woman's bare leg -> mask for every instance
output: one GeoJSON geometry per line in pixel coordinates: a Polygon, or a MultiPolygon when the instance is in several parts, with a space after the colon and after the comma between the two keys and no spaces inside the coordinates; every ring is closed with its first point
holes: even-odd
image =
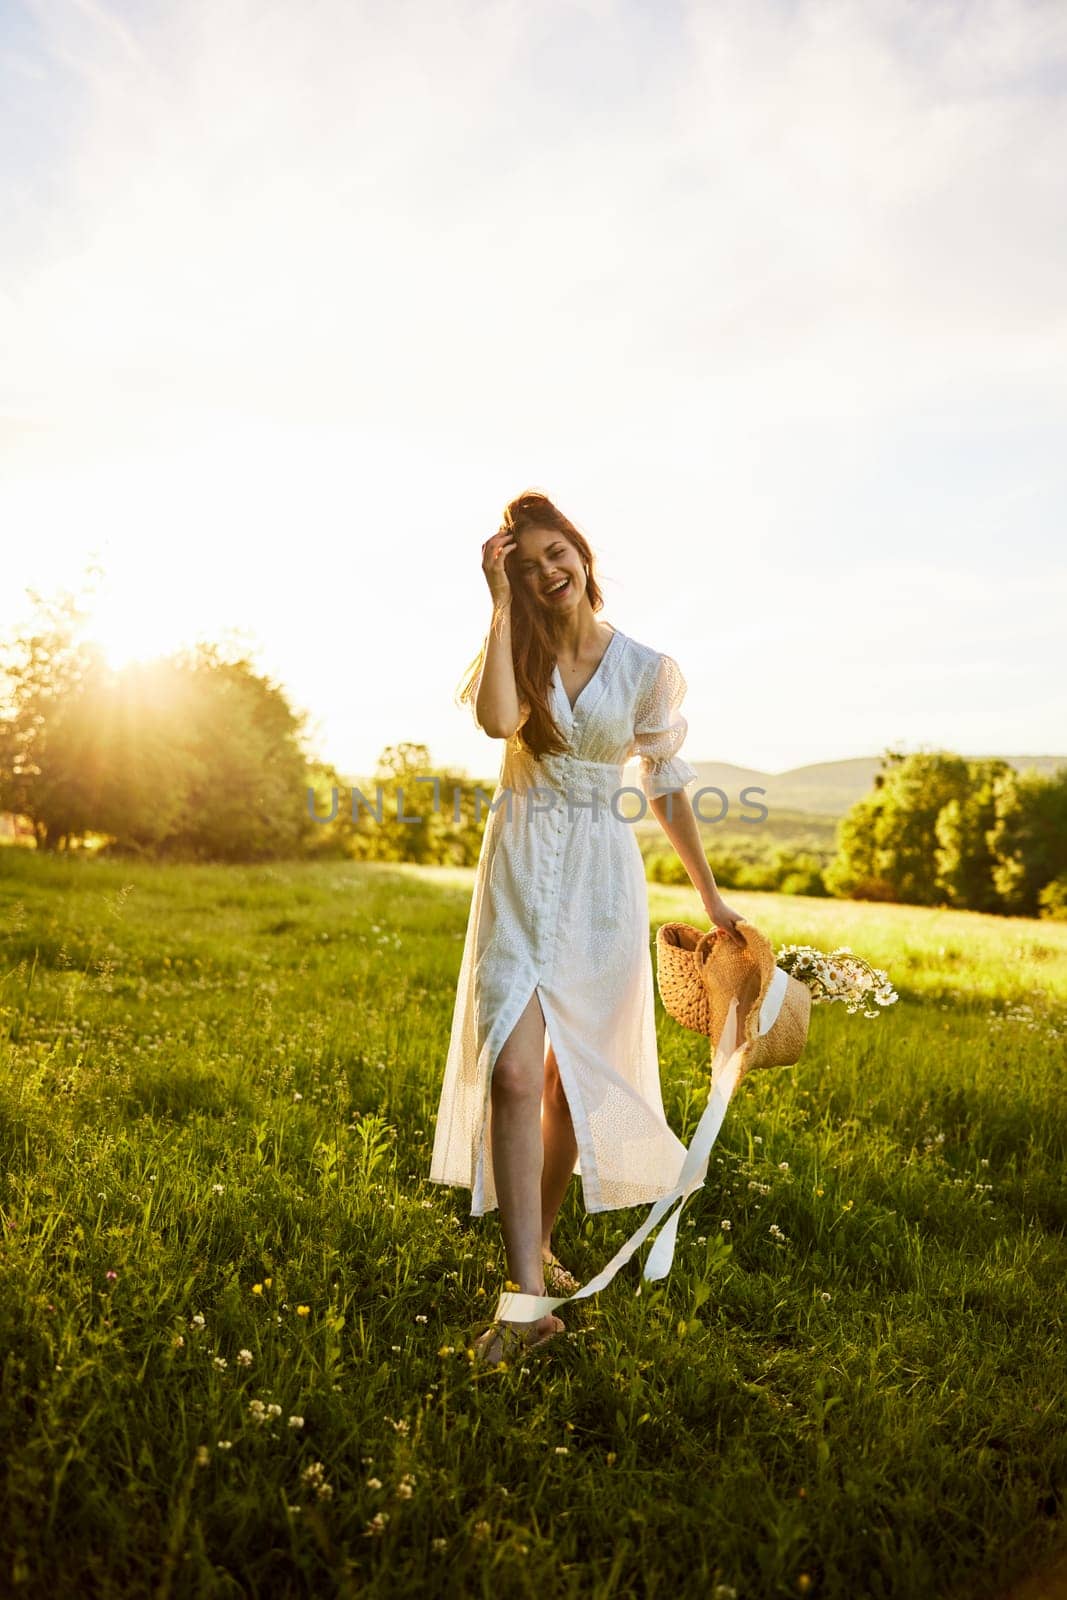
{"type": "Polygon", "coordinates": [[[572,1121],[554,1050],[550,1045],[544,1068],[542,1123],[544,1161],[541,1179],[541,1259],[547,1261],[552,1255],[551,1234],[573,1173],[577,1155],[577,1144],[572,1121]]]}
{"type": "MultiPolygon", "coordinates": [[[[509,1277],[525,1293],[542,1296],[545,1292],[541,1246],[541,1181],[544,1158],[540,1112],[544,1078],[544,1017],[535,991],[496,1059],[491,1084],[491,1142],[494,1176],[509,1277]]],[[[532,1340],[563,1330],[564,1324],[551,1313],[534,1323],[513,1324],[532,1340]]],[[[499,1359],[494,1348],[499,1340],[491,1330],[478,1342],[485,1359],[499,1359]]]]}

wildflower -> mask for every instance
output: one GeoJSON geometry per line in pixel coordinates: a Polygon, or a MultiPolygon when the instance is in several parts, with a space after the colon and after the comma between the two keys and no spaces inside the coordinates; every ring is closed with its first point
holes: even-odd
{"type": "Polygon", "coordinates": [[[413,1491],[412,1485],[402,1480],[397,1486],[396,1494],[403,1499],[412,1499],[413,1491]]]}
{"type": "Polygon", "coordinates": [[[380,1490],[382,1486],[381,1480],[376,1477],[370,1477],[367,1481],[367,1487],[373,1491],[380,1490]]]}
{"type": "Polygon", "coordinates": [[[117,1281],[118,1275],[116,1271],[109,1269],[106,1274],[106,1278],[109,1283],[113,1283],[117,1281]]]}
{"type": "Polygon", "coordinates": [[[474,1527],[474,1537],[480,1540],[487,1538],[491,1531],[490,1525],[488,1521],[483,1520],[476,1523],[474,1527]]]}
{"type": "Polygon", "coordinates": [[[555,1447],[555,1454],[569,1454],[569,1447],[565,1446],[559,1446],[555,1447]]]}
{"type": "Polygon", "coordinates": [[[701,1235],[697,1237],[696,1244],[701,1245],[706,1244],[707,1240],[705,1235],[701,1235]]]}
{"type": "Polygon", "coordinates": [[[447,1547],[447,1539],[443,1537],[435,1537],[432,1541],[432,1548],[435,1552],[440,1553],[444,1551],[447,1547]]]}
{"type": "Polygon", "coordinates": [[[324,1481],[325,1467],[320,1460],[309,1464],[302,1473],[303,1480],[310,1485],[315,1485],[324,1481]]]}
{"type": "Polygon", "coordinates": [[[294,1091],[293,1096],[293,1102],[298,1103],[302,1101],[303,1097],[302,1093],[294,1091]]]}
{"type": "Polygon", "coordinates": [[[172,1342],[173,1349],[183,1349],[185,1343],[183,1335],[177,1333],[172,1342]]]}
{"type": "Polygon", "coordinates": [[[395,1420],[391,1418],[385,1418],[390,1421],[396,1432],[406,1435],[409,1431],[409,1423],[404,1419],[395,1420]]]}
{"type": "Polygon", "coordinates": [[[418,1314],[415,1318],[415,1322],[421,1324],[427,1324],[427,1319],[426,1315],[422,1314],[418,1314]]]}
{"type": "Polygon", "coordinates": [[[391,1351],[396,1353],[401,1352],[402,1346],[398,1344],[393,1344],[395,1345],[391,1345],[391,1351]]]}
{"type": "Polygon", "coordinates": [[[263,1283],[257,1283],[252,1286],[251,1292],[255,1296],[261,1296],[263,1293],[263,1283]]]}
{"type": "Polygon", "coordinates": [[[217,1196],[224,1193],[224,1186],[220,1183],[215,1183],[212,1187],[212,1193],[217,1196]]]}
{"type": "Polygon", "coordinates": [[[388,1519],[388,1513],[384,1512],[378,1512],[367,1524],[363,1536],[370,1537],[380,1536],[384,1532],[388,1519]]]}
{"type": "Polygon", "coordinates": [[[821,1291],[820,1298],[824,1303],[828,1303],[831,1299],[831,1294],[827,1291],[821,1291]]]}
{"type": "Polygon", "coordinates": [[[290,1429],[297,1430],[303,1429],[304,1425],[304,1416],[292,1415],[288,1419],[288,1425],[290,1429]]]}
{"type": "Polygon", "coordinates": [[[221,1451],[229,1451],[232,1447],[232,1441],[228,1440],[219,1440],[217,1443],[217,1448],[221,1451]]]}
{"type": "Polygon", "coordinates": [[[779,1170],[788,1171],[789,1169],[789,1162],[783,1161],[778,1164],[779,1170]]]}
{"type": "Polygon", "coordinates": [[[243,1347],[239,1352],[237,1357],[238,1363],[243,1367],[247,1367],[251,1365],[253,1361],[253,1355],[251,1351],[243,1347]]]}
{"type": "Polygon", "coordinates": [[[721,1230],[726,1231],[730,1231],[732,1227],[731,1221],[727,1219],[723,1219],[720,1224],[721,1230]]]}
{"type": "Polygon", "coordinates": [[[267,1419],[266,1408],[262,1400],[256,1398],[249,1401],[249,1411],[252,1422],[258,1426],[262,1426],[267,1419]]]}
{"type": "Polygon", "coordinates": [[[210,1456],[210,1451],[206,1445],[201,1444],[197,1449],[196,1456],[196,1465],[201,1468],[205,1467],[209,1464],[210,1456]]]}
{"type": "Polygon", "coordinates": [[[221,1371],[225,1371],[227,1367],[227,1362],[226,1358],[217,1355],[213,1360],[213,1365],[216,1370],[221,1371]]]}
{"type": "Polygon", "coordinates": [[[451,1345],[443,1345],[438,1352],[439,1357],[446,1357],[451,1354],[455,1353],[455,1347],[451,1345]]]}
{"type": "Polygon", "coordinates": [[[272,1285],[272,1277],[266,1277],[263,1281],[264,1288],[269,1289],[272,1285]]]}
{"type": "Polygon", "coordinates": [[[310,1314],[310,1306],[305,1304],[299,1304],[296,1309],[298,1317],[307,1318],[310,1314]]]}
{"type": "Polygon", "coordinates": [[[818,1187],[815,1192],[817,1196],[822,1196],[825,1192],[823,1187],[818,1187]]]}
{"type": "Polygon", "coordinates": [[[762,1144],[763,1140],[762,1136],[757,1135],[752,1137],[755,1144],[762,1144]]]}

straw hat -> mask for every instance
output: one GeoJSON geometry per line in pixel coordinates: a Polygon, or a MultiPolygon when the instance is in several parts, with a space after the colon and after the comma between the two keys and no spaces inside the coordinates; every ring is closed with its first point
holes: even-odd
{"type": "Polygon", "coordinates": [[[686,1028],[706,1034],[716,1049],[732,998],[738,998],[737,1040],[747,1046],[740,1075],[755,1068],[796,1064],[807,1040],[811,1007],[810,988],[776,966],[773,948],[764,935],[744,918],[735,925],[745,942],[744,948],[718,927],[706,932],[682,922],[664,923],[657,931],[657,981],[664,1007],[672,1018],[686,1028]]]}

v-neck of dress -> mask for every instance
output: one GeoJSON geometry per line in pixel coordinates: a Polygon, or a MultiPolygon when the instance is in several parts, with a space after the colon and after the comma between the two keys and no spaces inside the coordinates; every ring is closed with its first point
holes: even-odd
{"type": "Polygon", "coordinates": [[[606,647],[591,676],[579,692],[573,704],[570,700],[560,674],[557,662],[552,668],[564,702],[571,716],[575,715],[578,707],[586,693],[597,680],[619,636],[618,630],[612,624],[612,633],[606,647]]]}

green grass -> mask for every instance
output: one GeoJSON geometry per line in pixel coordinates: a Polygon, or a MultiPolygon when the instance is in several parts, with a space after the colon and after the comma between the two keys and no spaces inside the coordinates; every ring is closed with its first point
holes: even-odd
{"type": "MultiPolygon", "coordinates": [[[[426,1180],[472,876],[469,870],[340,864],[162,869],[0,850],[0,1431],[5,1453],[0,1593],[224,1597],[241,1595],[706,1596],[985,1596],[1064,1540],[1064,1349],[1067,925],[739,892],[727,897],[778,942],[846,943],[891,973],[902,999],[874,1022],[818,1007],[801,1064],[747,1077],[728,1112],[705,1189],[689,1203],[671,1277],[637,1295],[637,1265],[566,1321],[571,1333],[517,1369],[475,1374],[465,1349],[492,1312],[504,1274],[497,1216],[470,1220],[468,1194],[426,1180]],[[281,1409],[257,1424],[251,1402],[281,1409]]],[[[657,1012],[668,1117],[687,1140],[706,1101],[708,1045],[657,1012]]],[[[599,1268],[644,1211],[584,1215],[575,1181],[561,1217],[556,1249],[581,1277],[599,1268]]],[[[692,892],[649,886],[653,924],[676,916],[707,925],[692,892]]]]}

